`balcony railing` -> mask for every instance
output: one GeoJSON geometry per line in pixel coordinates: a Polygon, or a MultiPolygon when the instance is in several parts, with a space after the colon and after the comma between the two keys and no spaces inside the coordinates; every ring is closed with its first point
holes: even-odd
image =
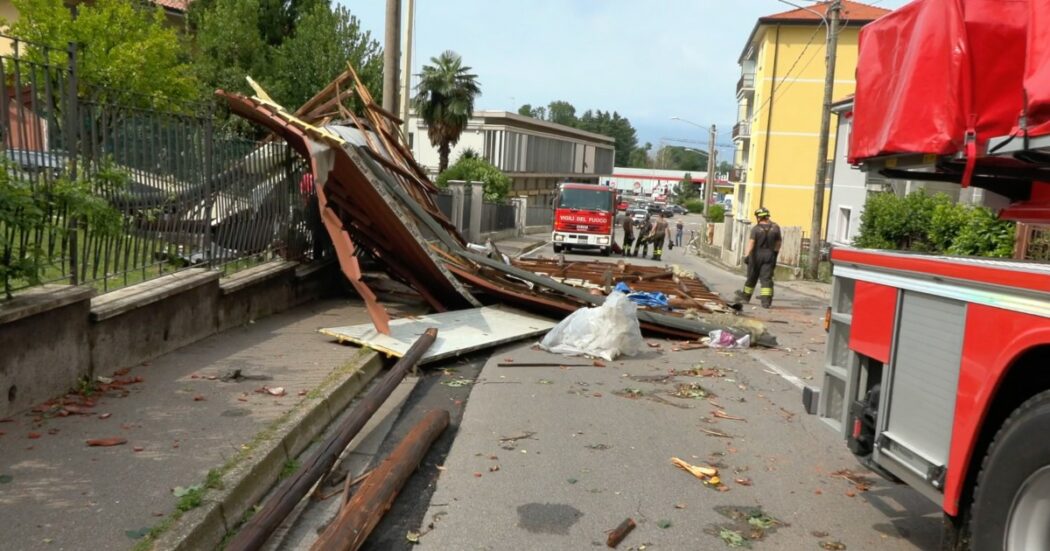
{"type": "Polygon", "coordinates": [[[753,92],[755,85],[755,75],[752,73],[743,73],[738,81],[736,90],[739,97],[743,93],[753,92]]]}
{"type": "Polygon", "coordinates": [[[732,131],[732,137],[734,140],[739,139],[750,139],[750,123],[746,121],[742,121],[734,125],[732,131]]]}

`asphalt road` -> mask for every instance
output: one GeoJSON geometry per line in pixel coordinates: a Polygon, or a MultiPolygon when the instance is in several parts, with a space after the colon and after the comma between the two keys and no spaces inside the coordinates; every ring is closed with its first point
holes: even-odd
{"type": "MultiPolygon", "coordinates": [[[[940,531],[939,508],[906,486],[892,484],[862,469],[847,450],[841,436],[822,421],[803,412],[798,385],[819,380],[825,342],[821,322],[825,300],[779,287],[773,310],[746,309],[746,315],[764,320],[785,348],[771,351],[674,351],[674,342],[654,339],[643,354],[596,368],[590,361],[551,355],[524,343],[493,354],[478,376],[457,433],[442,467],[425,517],[420,525],[422,549],[580,549],[604,544],[607,532],[629,516],[639,524],[619,549],[725,549],[739,535],[754,549],[805,550],[822,548],[908,550],[937,548],[940,531]],[[670,464],[673,456],[690,463],[716,466],[726,489],[719,491],[670,464]],[[497,367],[504,361],[584,364],[570,367],[497,367]],[[707,368],[706,376],[689,375],[688,369],[707,368]],[[765,515],[749,525],[747,518],[760,510],[765,515]],[[720,418],[718,411],[739,419],[720,418]]],[[[676,249],[665,253],[663,260],[697,272],[716,290],[726,294],[741,284],[741,278],[676,249]]],[[[568,259],[601,259],[597,256],[569,254],[568,259]]],[[[535,255],[552,255],[549,247],[535,255]]]]}
{"type": "MultiPolygon", "coordinates": [[[[744,315],[764,322],[780,341],[780,350],[676,350],[674,341],[651,339],[642,354],[596,366],[589,360],[550,355],[527,341],[427,370],[407,399],[377,457],[383,456],[426,409],[443,406],[453,413],[452,425],[440,438],[367,543],[367,549],[580,549],[604,546],[608,531],[630,516],[638,525],[617,549],[729,549],[734,537],[751,549],[792,550],[837,549],[935,550],[940,536],[940,509],[910,488],[888,482],[862,469],[849,453],[840,435],[819,419],[803,413],[798,384],[818,385],[825,341],[822,322],[827,290],[811,284],[778,285],[773,310],[747,307],[744,315]],[[715,465],[724,486],[720,491],[671,464],[672,456],[696,465],[715,465]],[[551,362],[553,367],[498,367],[504,363],[551,362]]],[[[675,264],[692,271],[725,297],[743,283],[741,277],[676,248],[665,251],[663,262],[631,259],[642,264],[675,264]]],[[[597,255],[567,253],[569,260],[608,260],[597,255]]],[[[698,230],[697,216],[685,217],[687,233],[698,230]]],[[[529,255],[554,255],[549,245],[529,255]]]]}

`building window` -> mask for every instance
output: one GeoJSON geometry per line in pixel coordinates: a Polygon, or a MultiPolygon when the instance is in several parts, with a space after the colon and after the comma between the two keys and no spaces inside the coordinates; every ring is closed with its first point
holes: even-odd
{"type": "Polygon", "coordinates": [[[409,131],[408,136],[408,143],[409,149],[413,148],[414,146],[414,133],[409,131]]]}
{"type": "Polygon", "coordinates": [[[850,231],[850,224],[852,211],[851,207],[840,207],[838,215],[836,241],[842,243],[849,243],[851,238],[850,231]]]}

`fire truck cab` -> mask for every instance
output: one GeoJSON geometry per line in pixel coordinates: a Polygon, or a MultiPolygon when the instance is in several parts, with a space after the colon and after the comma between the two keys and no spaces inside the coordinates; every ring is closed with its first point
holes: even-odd
{"type": "Polygon", "coordinates": [[[556,253],[569,248],[576,248],[596,250],[605,257],[611,253],[614,241],[616,206],[618,195],[614,188],[600,185],[576,183],[564,183],[559,186],[554,203],[554,221],[552,235],[553,248],[556,253]]]}
{"type": "MultiPolygon", "coordinates": [[[[822,387],[803,391],[806,408],[839,432],[860,462],[887,478],[908,484],[943,508],[945,549],[984,551],[1050,550],[1050,325],[1050,265],[1018,260],[943,256],[846,248],[832,250],[833,288],[826,324],[829,331],[822,387]]],[[[1050,0],[917,0],[862,28],[849,152],[851,164],[887,178],[949,182],[986,189],[1007,199],[1010,204],[998,213],[1001,218],[1026,223],[1050,223],[1050,0]]]]}

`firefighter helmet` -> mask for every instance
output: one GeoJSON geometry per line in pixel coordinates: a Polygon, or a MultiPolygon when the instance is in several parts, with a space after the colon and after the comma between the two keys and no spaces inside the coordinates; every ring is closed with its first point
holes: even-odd
{"type": "Polygon", "coordinates": [[[770,213],[768,209],[764,207],[759,207],[755,212],[755,217],[759,219],[766,218],[770,218],[770,213]]]}

